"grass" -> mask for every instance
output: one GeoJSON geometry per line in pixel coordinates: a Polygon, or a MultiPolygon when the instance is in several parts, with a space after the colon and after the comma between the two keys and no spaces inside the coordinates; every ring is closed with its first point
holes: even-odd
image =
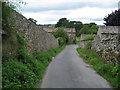
{"type": "Polygon", "coordinates": [[[77,48],[77,50],[80,56],[84,59],[86,63],[92,65],[92,66],[94,69],[94,71],[95,69],[97,73],[98,73],[103,77],[110,82],[113,87],[117,88],[119,85],[118,86],[119,81],[118,83],[118,78],[119,74],[118,76],[119,72],[118,69],[118,65],[114,66],[115,65],[108,63],[110,64],[105,64],[103,61],[97,54],[94,50],[83,48],[77,48]]]}
{"type": "Polygon", "coordinates": [[[40,80],[41,80],[46,69],[50,62],[51,62],[52,58],[53,57],[54,57],[63,50],[65,46],[61,46],[61,47],[50,50],[46,52],[40,52],[34,53],[34,55],[33,56],[28,53],[25,49],[19,49],[19,51],[17,53],[16,59],[7,60],[7,62],[5,62],[2,66],[3,73],[2,76],[2,84],[3,88],[18,88],[16,89],[25,88],[37,88],[40,80]]]}
{"type": "Polygon", "coordinates": [[[79,43],[80,41],[80,37],[76,37],[76,43],[79,43]]]}

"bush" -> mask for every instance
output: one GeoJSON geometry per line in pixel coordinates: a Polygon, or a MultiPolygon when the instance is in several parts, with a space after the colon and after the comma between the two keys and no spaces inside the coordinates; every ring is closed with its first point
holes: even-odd
{"type": "Polygon", "coordinates": [[[80,41],[80,37],[76,37],[76,43],[79,43],[80,41]]]}
{"type": "Polygon", "coordinates": [[[20,34],[21,33],[16,33],[18,42],[20,45],[20,46],[24,48],[27,44],[27,40],[25,39],[24,35],[20,34]]]}
{"type": "Polygon", "coordinates": [[[87,41],[88,40],[92,40],[97,36],[95,35],[90,35],[86,37],[83,39],[87,41]]]}
{"type": "Polygon", "coordinates": [[[119,65],[117,65],[112,69],[111,73],[112,71],[113,76],[118,77],[119,71],[119,65]]]}
{"type": "Polygon", "coordinates": [[[57,30],[52,33],[55,37],[56,38],[58,39],[59,43],[60,47],[61,46],[69,42],[69,38],[66,31],[64,31],[64,28],[58,28],[58,30],[57,30]]]}
{"type": "Polygon", "coordinates": [[[2,76],[3,82],[2,80],[3,84],[2,82],[3,86],[3,88],[19,88],[17,89],[24,88],[36,88],[38,83],[39,83],[39,80],[41,80],[46,68],[49,64],[51,61],[53,56],[55,56],[64,49],[65,46],[62,46],[48,51],[46,52],[38,52],[33,55],[33,56],[28,53],[25,49],[20,49],[18,50],[16,60],[15,59],[9,60],[3,64],[3,69],[2,67],[3,72],[2,76]]]}
{"type": "Polygon", "coordinates": [[[50,61],[52,57],[48,52],[37,52],[39,53],[35,53],[37,54],[35,55],[37,60],[41,61],[43,63],[47,62],[45,61],[50,61]]]}
{"type": "Polygon", "coordinates": [[[83,24],[83,26],[78,33],[80,34],[78,35],[85,34],[97,34],[98,28],[98,27],[95,23],[91,23],[89,24],[83,24]]]}
{"type": "Polygon", "coordinates": [[[92,45],[92,43],[91,42],[87,42],[86,46],[84,47],[87,49],[91,49],[92,45]]]}
{"type": "Polygon", "coordinates": [[[24,64],[20,62],[15,60],[12,60],[8,62],[4,65],[3,66],[3,70],[2,68],[3,72],[3,88],[22,88],[20,87],[25,88],[33,88],[34,87],[34,83],[36,83],[36,79],[37,79],[36,75],[24,64]]]}
{"type": "Polygon", "coordinates": [[[111,74],[112,69],[114,66],[110,64],[104,64],[100,65],[100,66],[98,70],[100,74],[104,74],[105,73],[111,75],[112,73],[111,74]]]}
{"type": "Polygon", "coordinates": [[[33,58],[32,57],[25,49],[22,48],[18,50],[17,55],[17,60],[25,64],[30,63],[31,63],[31,62],[33,58]]]}
{"type": "Polygon", "coordinates": [[[64,45],[65,44],[65,40],[61,37],[59,37],[57,38],[60,46],[64,45]]]}

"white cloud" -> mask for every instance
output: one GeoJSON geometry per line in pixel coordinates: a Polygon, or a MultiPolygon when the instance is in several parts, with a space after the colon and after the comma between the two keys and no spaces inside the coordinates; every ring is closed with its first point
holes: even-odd
{"type": "Polygon", "coordinates": [[[107,15],[111,13],[113,11],[117,9],[117,4],[119,0],[22,0],[24,1],[28,3],[28,4],[24,6],[22,4],[22,9],[23,9],[22,13],[25,17],[29,18],[33,18],[37,20],[38,22],[38,24],[53,24],[57,23],[57,21],[61,18],[65,17],[70,20],[75,20],[82,21],[84,23],[95,22],[99,25],[104,23],[103,22],[102,19],[107,15]]]}
{"type": "MultiPolygon", "coordinates": [[[[39,7],[37,6],[45,7],[49,6],[58,5],[62,3],[62,4],[66,3],[64,4],[69,3],[71,2],[72,4],[73,2],[80,3],[87,3],[85,4],[94,3],[98,3],[100,5],[104,5],[102,4],[106,5],[117,4],[119,0],[24,0],[27,4],[28,2],[27,6],[34,7],[39,7]]],[[[66,6],[67,6],[67,5],[66,4],[66,6]]]]}
{"type": "Polygon", "coordinates": [[[92,22],[96,22],[98,24],[103,24],[103,21],[99,21],[99,19],[102,19],[107,15],[113,11],[117,9],[118,8],[107,8],[109,9],[98,8],[84,7],[86,8],[81,8],[74,10],[68,10],[56,11],[58,10],[54,11],[49,11],[41,12],[31,13],[33,12],[29,13],[23,13],[24,16],[28,18],[33,18],[37,20],[39,24],[51,24],[49,23],[53,24],[57,23],[57,21],[61,18],[65,17],[69,19],[70,20],[75,20],[82,21],[84,23],[92,22]],[[97,19],[98,19],[98,21],[94,20],[97,19]]]}
{"type": "Polygon", "coordinates": [[[104,17],[108,14],[117,9],[118,8],[110,8],[106,9],[100,8],[96,8],[84,7],[86,8],[81,8],[76,10],[72,10],[71,13],[66,17],[70,18],[74,18],[72,17],[79,18],[88,18],[95,19],[93,18],[97,19],[100,19],[104,17]]]}

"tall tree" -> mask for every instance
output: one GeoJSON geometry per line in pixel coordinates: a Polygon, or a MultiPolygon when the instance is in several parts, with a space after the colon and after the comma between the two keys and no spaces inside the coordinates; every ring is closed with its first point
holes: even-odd
{"type": "Polygon", "coordinates": [[[75,24],[76,36],[80,36],[79,32],[82,27],[83,27],[83,23],[80,21],[76,21],[75,24]]]}
{"type": "Polygon", "coordinates": [[[63,18],[59,19],[59,20],[55,26],[56,27],[66,27],[69,21],[69,20],[66,19],[68,18],[63,18]]]}
{"type": "Polygon", "coordinates": [[[92,21],[89,25],[89,27],[92,27],[94,24],[96,27],[97,24],[93,22],[92,21]]]}
{"type": "Polygon", "coordinates": [[[120,9],[118,10],[116,10],[110,14],[107,14],[109,15],[104,18],[105,23],[103,23],[107,26],[120,26],[120,9]]]}

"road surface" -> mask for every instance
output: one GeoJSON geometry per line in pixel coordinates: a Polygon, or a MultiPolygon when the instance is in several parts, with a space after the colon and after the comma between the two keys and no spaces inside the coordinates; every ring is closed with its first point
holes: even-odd
{"type": "Polygon", "coordinates": [[[55,57],[48,67],[48,68],[44,77],[40,86],[40,88],[111,88],[111,87],[108,82],[99,75],[92,69],[90,65],[86,64],[85,63],[82,59],[83,58],[80,58],[76,50],[76,48],[79,46],[75,45],[68,45],[70,46],[66,46],[66,47],[60,54],[55,57]]]}

